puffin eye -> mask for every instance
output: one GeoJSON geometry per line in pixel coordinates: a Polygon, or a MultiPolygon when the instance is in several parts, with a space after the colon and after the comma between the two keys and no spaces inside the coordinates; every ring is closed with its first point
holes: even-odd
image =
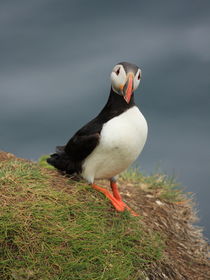
{"type": "Polygon", "coordinates": [[[119,75],[120,71],[120,66],[116,72],[115,71],[116,75],[119,75]]]}
{"type": "Polygon", "coordinates": [[[140,80],[141,76],[140,71],[137,79],[140,80]]]}

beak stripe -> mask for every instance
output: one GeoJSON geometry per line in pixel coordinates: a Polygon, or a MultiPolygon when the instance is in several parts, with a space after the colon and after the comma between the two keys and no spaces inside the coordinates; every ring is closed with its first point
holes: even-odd
{"type": "Polygon", "coordinates": [[[128,80],[128,85],[126,91],[126,95],[125,93],[124,99],[125,99],[127,103],[129,103],[131,98],[133,86],[133,78],[132,74],[130,74],[128,80]]]}

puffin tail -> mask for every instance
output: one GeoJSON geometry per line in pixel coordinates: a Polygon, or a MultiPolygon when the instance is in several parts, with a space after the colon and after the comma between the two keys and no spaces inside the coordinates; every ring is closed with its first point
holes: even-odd
{"type": "Polygon", "coordinates": [[[68,154],[66,154],[65,149],[64,151],[65,146],[59,146],[57,147],[56,148],[56,153],[52,154],[49,158],[46,159],[47,163],[53,166],[59,170],[67,173],[68,174],[72,174],[76,172],[77,172],[75,165],[72,161],[68,154]]]}

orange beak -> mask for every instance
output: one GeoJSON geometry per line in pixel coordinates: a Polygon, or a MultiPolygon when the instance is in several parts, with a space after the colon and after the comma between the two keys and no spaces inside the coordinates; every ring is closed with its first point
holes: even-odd
{"type": "Polygon", "coordinates": [[[128,77],[126,84],[124,85],[123,92],[124,98],[127,103],[129,103],[132,95],[133,89],[133,75],[131,74],[129,74],[128,77]]]}

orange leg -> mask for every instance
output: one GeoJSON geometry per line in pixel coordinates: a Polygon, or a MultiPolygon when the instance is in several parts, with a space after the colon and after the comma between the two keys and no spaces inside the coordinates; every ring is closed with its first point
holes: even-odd
{"type": "Polygon", "coordinates": [[[110,186],[111,186],[114,197],[119,201],[121,201],[121,202],[128,211],[130,211],[133,216],[139,216],[138,214],[131,209],[128,205],[123,202],[120,194],[118,189],[116,181],[110,180],[110,186]]]}
{"type": "Polygon", "coordinates": [[[116,181],[110,180],[110,184],[114,197],[118,200],[122,201],[122,199],[118,189],[116,181]]]}
{"type": "Polygon", "coordinates": [[[131,212],[132,215],[135,216],[140,216],[136,213],[128,206],[123,202],[120,194],[118,190],[116,182],[112,180],[110,180],[110,185],[112,189],[113,194],[112,194],[106,189],[98,186],[94,184],[92,184],[92,187],[97,190],[101,192],[110,200],[112,204],[115,208],[116,210],[121,212],[125,210],[126,209],[131,212]]]}
{"type": "Polygon", "coordinates": [[[116,210],[121,212],[125,210],[125,207],[123,202],[119,200],[116,199],[107,189],[100,187],[95,184],[92,184],[92,187],[97,190],[101,192],[110,200],[112,204],[115,208],[116,210]]]}

